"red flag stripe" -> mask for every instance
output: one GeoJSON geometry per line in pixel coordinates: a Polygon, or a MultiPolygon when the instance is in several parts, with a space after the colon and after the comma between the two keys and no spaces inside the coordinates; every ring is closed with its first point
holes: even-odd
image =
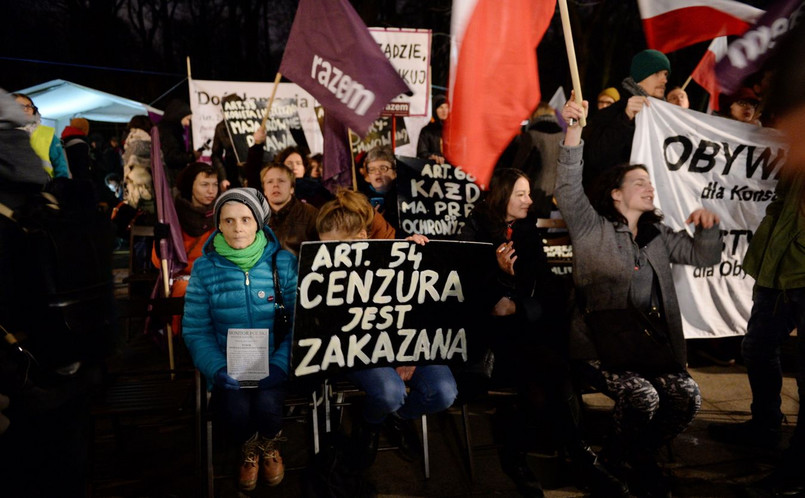
{"type": "Polygon", "coordinates": [[[540,100],[536,53],[536,48],[552,18],[556,3],[549,0],[509,0],[502,2],[491,0],[478,0],[470,16],[464,33],[454,33],[461,41],[457,59],[451,69],[451,104],[445,132],[445,149],[448,160],[474,176],[482,187],[487,186],[498,157],[518,131],[522,121],[528,117],[540,100]]]}
{"type": "Polygon", "coordinates": [[[718,99],[720,92],[720,88],[717,81],[715,71],[715,64],[726,52],[727,42],[725,37],[719,37],[712,42],[699,63],[691,74],[692,79],[710,93],[710,108],[715,111],[719,110],[718,99]]]}

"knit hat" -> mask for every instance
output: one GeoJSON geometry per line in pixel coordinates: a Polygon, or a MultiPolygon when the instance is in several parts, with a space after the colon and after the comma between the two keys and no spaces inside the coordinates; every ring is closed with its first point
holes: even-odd
{"type": "Polygon", "coordinates": [[[70,126],[82,131],[86,136],[89,132],[90,125],[88,120],[84,118],[72,118],[70,122],[70,126]]]}
{"type": "Polygon", "coordinates": [[[603,90],[599,93],[598,98],[602,96],[607,96],[613,99],[614,103],[620,100],[620,95],[617,89],[613,87],[610,87],[603,90]]]}
{"type": "Polygon", "coordinates": [[[252,188],[234,188],[228,190],[218,197],[214,205],[214,218],[216,227],[219,225],[221,208],[226,203],[232,201],[240,202],[249,207],[258,223],[260,227],[268,223],[271,212],[271,210],[268,202],[262,193],[256,189],[252,188]]]}
{"type": "Polygon", "coordinates": [[[669,59],[661,52],[651,49],[647,49],[633,56],[631,64],[630,75],[637,84],[649,76],[661,70],[666,70],[670,73],[671,68],[669,59]]]}
{"type": "Polygon", "coordinates": [[[447,97],[443,94],[434,94],[432,102],[432,116],[437,119],[436,110],[443,104],[447,103],[447,97]]]}

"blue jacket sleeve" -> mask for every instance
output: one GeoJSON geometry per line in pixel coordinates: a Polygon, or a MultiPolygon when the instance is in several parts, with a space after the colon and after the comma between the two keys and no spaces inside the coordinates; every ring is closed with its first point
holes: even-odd
{"type": "Polygon", "coordinates": [[[54,178],[72,178],[64,151],[59,139],[54,135],[53,139],[52,139],[49,151],[49,158],[53,168],[54,178]]]}
{"type": "Polygon", "coordinates": [[[195,262],[185,296],[185,306],[182,324],[182,335],[195,364],[201,373],[208,379],[213,379],[216,372],[226,366],[226,355],[219,344],[213,324],[210,306],[210,290],[205,284],[206,279],[200,275],[211,263],[202,257],[195,262]]]}

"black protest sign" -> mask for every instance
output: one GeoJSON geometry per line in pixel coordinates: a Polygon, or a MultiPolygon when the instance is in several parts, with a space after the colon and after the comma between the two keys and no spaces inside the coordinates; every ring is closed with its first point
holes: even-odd
{"type": "MultiPolygon", "coordinates": [[[[261,124],[267,104],[267,99],[243,99],[236,94],[226,96],[222,100],[223,116],[239,163],[245,162],[248,154],[248,149],[254,144],[253,133],[261,124]]],[[[276,98],[273,103],[270,115],[266,122],[266,141],[264,147],[267,155],[266,159],[270,160],[279,152],[289,146],[297,146],[305,150],[309,149],[307,143],[298,113],[297,98],[276,98]]]]}
{"type": "Polygon", "coordinates": [[[467,242],[432,241],[423,246],[400,240],[359,240],[338,242],[306,242],[302,244],[299,259],[299,281],[294,323],[294,341],[291,364],[294,376],[321,375],[372,367],[414,364],[467,362],[468,346],[476,332],[472,329],[479,321],[475,313],[484,308],[479,304],[489,270],[483,266],[489,260],[490,244],[467,242]]]}
{"type": "Polygon", "coordinates": [[[399,220],[399,228],[407,234],[418,233],[432,238],[437,237],[441,239],[454,239],[460,231],[481,195],[481,190],[474,182],[474,178],[466,173],[459,167],[446,164],[432,164],[419,159],[399,156],[397,160],[397,189],[399,220]]]}
{"type": "MultiPolygon", "coordinates": [[[[363,140],[356,134],[351,134],[351,151],[355,160],[360,155],[376,147],[388,145],[391,146],[392,126],[391,117],[382,117],[375,120],[363,140]]],[[[397,117],[395,127],[395,147],[403,146],[410,143],[408,132],[403,118],[397,117]]]]}

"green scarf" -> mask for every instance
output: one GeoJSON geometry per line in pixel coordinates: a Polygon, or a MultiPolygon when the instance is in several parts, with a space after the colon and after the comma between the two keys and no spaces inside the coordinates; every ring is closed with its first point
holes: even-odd
{"type": "Polygon", "coordinates": [[[251,245],[243,249],[234,249],[227,243],[222,233],[217,233],[214,238],[213,243],[215,249],[219,254],[232,262],[245,272],[249,271],[258,261],[262,255],[264,250],[268,243],[267,239],[262,229],[257,232],[255,240],[251,245]]]}

